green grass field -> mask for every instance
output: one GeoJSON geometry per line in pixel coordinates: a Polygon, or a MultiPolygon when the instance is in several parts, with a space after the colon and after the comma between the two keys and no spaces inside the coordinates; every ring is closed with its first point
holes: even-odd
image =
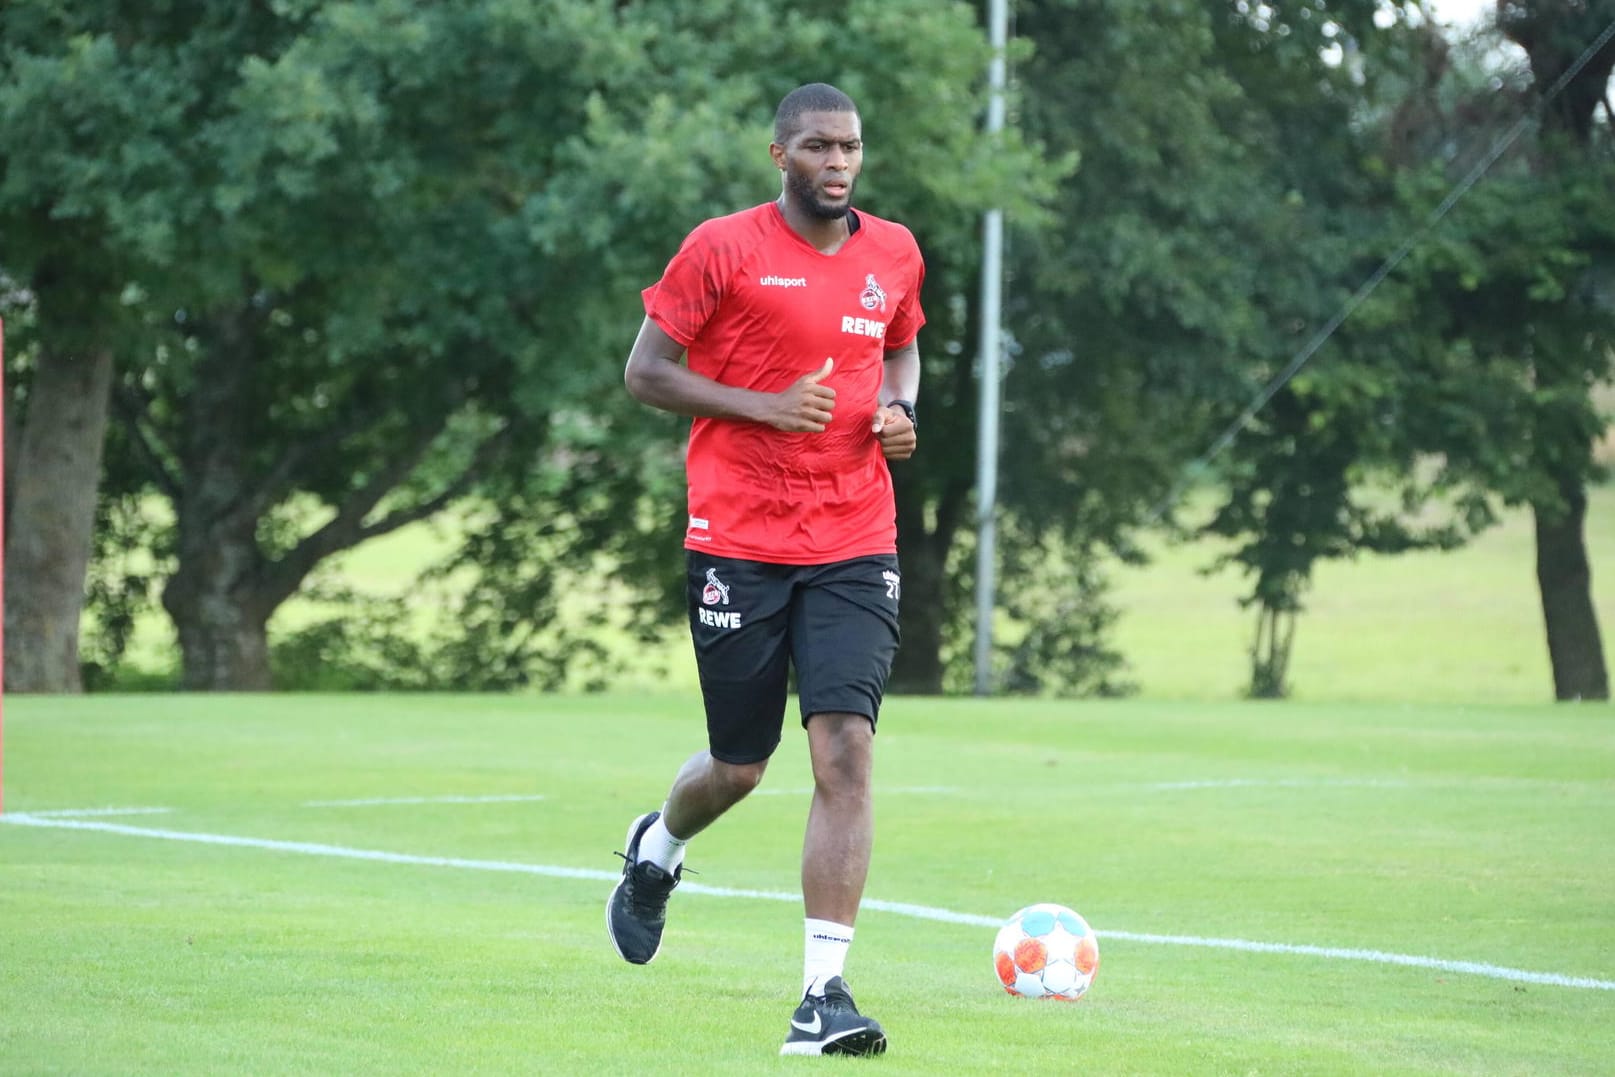
{"type": "Polygon", "coordinates": [[[603,908],[627,821],[660,800],[672,771],[699,742],[701,726],[688,697],[180,697],[9,698],[5,703],[5,813],[0,816],[0,1072],[8,1074],[762,1074],[844,1065],[889,1074],[1607,1074],[1615,1071],[1615,726],[1607,706],[890,700],[877,745],[877,854],[847,974],[862,1007],[886,1024],[893,1047],[880,1060],[799,1060],[776,1056],[799,985],[801,929],[796,873],[808,778],[801,733],[790,731],[761,791],[693,844],[661,957],[648,968],[622,964],[603,933],[603,908]],[[1104,963],[1089,998],[1073,1006],[1012,999],[997,986],[988,959],[995,922],[1034,900],[1072,904],[1099,929],[1104,963]]]}

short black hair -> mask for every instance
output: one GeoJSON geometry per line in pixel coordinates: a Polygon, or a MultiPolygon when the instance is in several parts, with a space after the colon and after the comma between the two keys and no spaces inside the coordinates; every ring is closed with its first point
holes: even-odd
{"type": "Polygon", "coordinates": [[[797,132],[801,115],[806,112],[850,112],[858,115],[857,106],[849,96],[834,86],[824,83],[811,83],[800,86],[788,94],[780,103],[776,112],[774,127],[774,141],[783,145],[797,132]]]}

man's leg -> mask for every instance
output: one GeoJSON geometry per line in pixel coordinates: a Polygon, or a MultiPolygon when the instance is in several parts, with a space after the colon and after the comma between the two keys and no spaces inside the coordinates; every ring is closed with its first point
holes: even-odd
{"type": "Polygon", "coordinates": [[[870,789],[873,729],[868,717],[830,711],[809,716],[807,727],[815,785],[804,842],[802,876],[806,924],[803,998],[792,1018],[782,1054],[879,1054],[886,1050],[886,1038],[879,1023],[859,1013],[841,976],[870,862],[873,821],[870,789]]]}
{"type": "Polygon", "coordinates": [[[707,827],[757,787],[767,767],[767,760],[745,764],[730,764],[714,758],[705,750],[687,761],[677,775],[662,809],[643,830],[635,859],[651,862],[670,874],[681,867],[687,842],[707,827]]]}
{"type": "Polygon", "coordinates": [[[802,884],[806,917],[852,926],[855,921],[869,867],[873,836],[873,812],[871,792],[873,729],[868,718],[861,715],[829,713],[810,716],[807,728],[814,780],[814,793],[807,822],[802,865],[802,884]]]}
{"type": "Polygon", "coordinates": [[[898,577],[895,556],[861,558],[813,569],[792,613],[792,643],[814,778],[814,793],[805,834],[802,879],[806,917],[853,926],[867,876],[873,838],[872,763],[875,722],[898,643],[898,577]]]}
{"type": "Polygon", "coordinates": [[[625,961],[646,964],[659,952],[668,898],[681,879],[684,844],[751,792],[758,784],[780,739],[787,690],[789,572],[763,563],[711,557],[694,551],[687,554],[687,589],[692,635],[701,680],[709,749],[689,758],[679,771],[661,810],[648,812],[633,821],[625,839],[623,876],[607,901],[607,927],[614,946],[625,961]],[[717,606],[727,615],[723,619],[699,616],[717,606]]]}
{"type": "Polygon", "coordinates": [[[805,912],[803,994],[781,1053],[786,1054],[875,1054],[887,1050],[887,1039],[879,1023],[859,1013],[842,976],[869,867],[873,836],[872,754],[875,723],[898,641],[898,571],[896,558],[885,554],[808,569],[792,615],[792,643],[815,783],[803,847],[802,880],[805,912]]]}
{"type": "Polygon", "coordinates": [[[659,953],[667,900],[681,878],[686,843],[751,792],[762,778],[768,760],[745,764],[726,764],[704,751],[689,759],[679,771],[662,809],[641,815],[630,825],[625,842],[623,875],[607,904],[607,930],[620,956],[635,964],[646,964],[659,953]]]}
{"type": "Polygon", "coordinates": [[[757,787],[766,771],[768,759],[746,764],[733,764],[714,759],[708,751],[702,751],[689,759],[680,769],[670,790],[660,821],[677,840],[687,841],[705,829],[757,787]]]}

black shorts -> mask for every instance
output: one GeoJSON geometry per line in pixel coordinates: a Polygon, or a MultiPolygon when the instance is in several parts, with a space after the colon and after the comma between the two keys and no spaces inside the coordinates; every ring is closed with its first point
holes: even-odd
{"type": "Polygon", "coordinates": [[[687,551],[687,587],[690,624],[705,706],[711,755],[720,761],[742,765],[769,758],[781,739],[790,667],[796,672],[802,722],[818,713],[859,713],[875,724],[899,640],[900,580],[896,555],[877,555],[815,566],[786,565],[713,556],[699,551],[687,551]]]}

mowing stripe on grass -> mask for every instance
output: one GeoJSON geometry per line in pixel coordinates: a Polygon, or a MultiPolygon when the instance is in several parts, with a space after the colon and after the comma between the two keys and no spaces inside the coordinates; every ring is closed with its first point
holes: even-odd
{"type": "MultiPolygon", "coordinates": [[[[908,786],[906,787],[877,787],[874,792],[880,796],[915,794],[952,794],[959,791],[955,786],[908,786]]],[[[759,788],[752,791],[749,796],[809,796],[815,791],[810,787],[799,787],[797,788],[759,788]]]]}
{"type": "MultiPolygon", "coordinates": [[[[560,878],[613,881],[621,874],[615,871],[502,861],[416,855],[311,843],[149,828],[32,813],[0,814],[0,824],[78,830],[128,836],[396,864],[513,873],[560,878]]],[[[1248,940],[1097,930],[1103,939],[1390,964],[1539,985],[1598,990],[1615,990],[1615,981],[1525,970],[1469,961],[1458,961],[1380,951],[1252,941],[1248,940]]],[[[861,907],[920,919],[997,929],[1003,919],[925,906],[866,898],[861,907]]],[[[714,887],[687,881],[681,884],[683,891],[720,897],[799,902],[799,893],[714,887]]]]}
{"type": "Polygon", "coordinates": [[[172,808],[156,807],[105,807],[101,808],[65,809],[40,811],[29,813],[36,816],[65,818],[82,817],[100,817],[166,814],[172,812],[172,808]]]}
{"type": "Polygon", "coordinates": [[[404,805],[458,804],[486,804],[540,801],[546,798],[542,795],[489,795],[479,796],[457,795],[423,796],[312,801],[303,803],[302,807],[358,807],[404,805]]]}

